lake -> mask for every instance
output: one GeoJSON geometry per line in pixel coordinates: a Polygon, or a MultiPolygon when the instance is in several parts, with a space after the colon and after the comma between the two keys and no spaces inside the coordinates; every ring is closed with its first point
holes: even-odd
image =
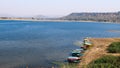
{"type": "Polygon", "coordinates": [[[86,22],[48,22],[30,21],[19,21],[5,20],[1,20],[0,23],[0,68],[24,68],[28,65],[30,68],[45,67],[47,68],[48,67],[54,66],[53,62],[65,62],[66,59],[71,51],[77,48],[79,48],[79,46],[74,45],[74,42],[78,41],[82,41],[84,37],[102,38],[116,37],[120,37],[120,32],[113,32],[110,30],[120,31],[120,24],[114,24],[91,22],[90,23],[86,22]]]}

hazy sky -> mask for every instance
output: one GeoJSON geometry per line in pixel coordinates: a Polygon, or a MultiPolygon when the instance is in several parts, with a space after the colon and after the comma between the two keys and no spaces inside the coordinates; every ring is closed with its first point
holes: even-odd
{"type": "Polygon", "coordinates": [[[73,12],[109,12],[107,11],[112,12],[112,11],[115,12],[120,10],[120,0],[0,0],[0,14],[12,15],[23,16],[38,15],[45,15],[49,16],[54,15],[52,16],[61,15],[66,15],[73,12]]]}

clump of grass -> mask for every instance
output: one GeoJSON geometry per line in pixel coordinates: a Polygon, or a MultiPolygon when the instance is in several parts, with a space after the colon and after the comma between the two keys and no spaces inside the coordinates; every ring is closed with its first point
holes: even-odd
{"type": "Polygon", "coordinates": [[[92,64],[86,67],[89,68],[115,68],[117,67],[108,63],[104,64],[100,63],[102,64],[92,64]]]}
{"type": "Polygon", "coordinates": [[[109,53],[120,53],[120,42],[113,42],[112,45],[111,43],[107,49],[109,53]]]}
{"type": "Polygon", "coordinates": [[[65,62],[67,63],[59,62],[54,62],[52,63],[58,66],[58,68],[77,68],[77,64],[75,63],[69,63],[65,62]]]}
{"type": "Polygon", "coordinates": [[[65,63],[67,64],[61,64],[63,65],[59,68],[77,68],[77,64],[73,63],[65,63]]]}
{"type": "Polygon", "coordinates": [[[84,68],[120,68],[120,56],[114,56],[108,55],[110,56],[104,56],[92,62],[88,65],[84,68]]]}

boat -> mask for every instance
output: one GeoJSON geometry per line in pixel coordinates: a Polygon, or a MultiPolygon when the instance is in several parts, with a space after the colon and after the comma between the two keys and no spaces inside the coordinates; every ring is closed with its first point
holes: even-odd
{"type": "Polygon", "coordinates": [[[92,43],[88,41],[87,41],[83,44],[86,45],[92,45],[92,43]]]}
{"type": "Polygon", "coordinates": [[[85,38],[83,42],[83,46],[80,48],[83,48],[85,50],[89,49],[93,44],[92,43],[88,38],[85,38]]]}
{"type": "Polygon", "coordinates": [[[80,62],[80,58],[79,57],[75,57],[71,56],[67,58],[67,61],[70,63],[79,63],[80,62]]]}
{"type": "Polygon", "coordinates": [[[83,55],[84,50],[82,49],[75,49],[74,51],[73,49],[71,56],[76,57],[84,56],[83,55]]]}

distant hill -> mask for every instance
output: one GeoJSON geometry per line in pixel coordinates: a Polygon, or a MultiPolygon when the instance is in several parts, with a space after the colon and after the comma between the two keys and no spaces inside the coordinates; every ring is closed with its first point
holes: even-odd
{"type": "Polygon", "coordinates": [[[119,22],[120,24],[120,12],[113,12],[99,13],[93,13],[95,12],[91,13],[85,12],[87,13],[72,13],[66,16],[59,18],[62,20],[68,20],[72,21],[70,20],[75,21],[92,21],[105,22],[119,22]]]}
{"type": "Polygon", "coordinates": [[[49,18],[47,16],[41,15],[35,15],[37,16],[33,16],[33,18],[39,18],[37,19],[45,18],[49,18]]]}
{"type": "MultiPolygon", "coordinates": [[[[37,15],[32,17],[32,19],[34,19],[34,20],[53,20],[56,19],[56,17],[53,16],[53,17],[52,16],[37,15]]],[[[58,18],[58,17],[57,18],[58,18]]]]}

